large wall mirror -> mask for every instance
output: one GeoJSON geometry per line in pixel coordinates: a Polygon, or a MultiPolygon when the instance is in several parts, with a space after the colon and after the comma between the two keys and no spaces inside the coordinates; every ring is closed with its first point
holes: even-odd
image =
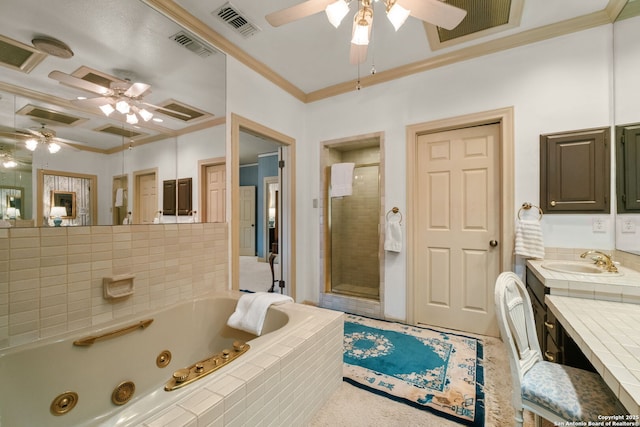
{"type": "MultiPolygon", "coordinates": [[[[637,42],[640,38],[640,0],[629,0],[613,26],[613,38],[614,42],[613,57],[614,77],[613,81],[614,93],[614,122],[616,129],[616,134],[619,135],[622,127],[634,128],[640,126],[640,46],[637,42]]],[[[631,253],[640,254],[640,210],[634,208],[634,199],[640,184],[640,154],[637,150],[640,146],[640,133],[627,132],[629,136],[635,133],[635,141],[628,137],[625,143],[627,150],[620,146],[618,140],[616,145],[617,203],[616,226],[616,249],[631,253]],[[627,169],[625,178],[624,161],[621,155],[626,150],[626,162],[631,162],[632,170],[627,169]],[[627,189],[621,184],[624,178],[627,182],[627,189]],[[625,191],[630,193],[624,195],[624,201],[622,195],[625,191]],[[628,205],[631,209],[627,209],[623,206],[628,205]]]]}
{"type": "Polygon", "coordinates": [[[0,17],[0,219],[11,218],[13,226],[51,226],[52,195],[66,193],[75,195],[75,215],[64,219],[63,225],[111,225],[124,223],[191,222],[202,219],[197,215],[206,183],[201,183],[199,169],[203,160],[225,158],[226,56],[141,1],[59,0],[54,5],[35,0],[4,0],[0,17]],[[162,215],[163,181],[193,179],[193,209],[184,215],[162,215]],[[19,190],[20,216],[16,216],[7,196],[19,190]]]}

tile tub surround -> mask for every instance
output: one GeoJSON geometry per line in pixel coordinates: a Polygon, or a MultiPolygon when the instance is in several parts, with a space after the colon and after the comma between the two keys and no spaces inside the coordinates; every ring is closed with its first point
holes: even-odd
{"type": "MultiPolygon", "coordinates": [[[[343,324],[343,313],[299,304],[284,304],[277,309],[293,314],[308,317],[293,330],[281,335],[270,345],[259,352],[249,351],[230,366],[228,370],[193,383],[188,395],[158,413],[153,413],[146,419],[133,424],[137,427],[205,427],[275,426],[306,426],[317,411],[342,382],[343,324]]],[[[136,407],[139,412],[144,407],[136,407]]]]}
{"type": "Polygon", "coordinates": [[[613,391],[631,415],[640,415],[640,306],[617,302],[568,297],[548,294],[545,299],[546,304],[607,384],[613,391]]]}
{"type": "MultiPolygon", "coordinates": [[[[541,266],[546,260],[527,260],[527,265],[539,280],[548,288],[551,295],[557,295],[581,298],[605,300],[636,304],[640,304],[640,272],[626,267],[618,267],[622,275],[608,276],[604,273],[600,275],[586,275],[565,273],[549,270],[541,266]]],[[[589,261],[580,260],[588,264],[589,261]]]]}
{"type": "Polygon", "coordinates": [[[0,229],[0,348],[10,347],[103,323],[119,318],[170,305],[178,301],[192,299],[212,291],[226,290],[228,286],[228,229],[225,223],[184,224],[0,229]],[[120,301],[109,301],[103,298],[102,278],[134,273],[134,294],[120,301]]]}

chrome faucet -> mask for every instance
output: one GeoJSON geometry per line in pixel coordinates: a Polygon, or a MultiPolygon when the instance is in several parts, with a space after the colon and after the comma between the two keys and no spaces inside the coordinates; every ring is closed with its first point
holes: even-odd
{"type": "Polygon", "coordinates": [[[612,273],[619,272],[613,261],[611,257],[612,256],[596,250],[590,250],[585,252],[580,255],[581,258],[586,258],[587,255],[592,254],[598,254],[598,256],[592,258],[597,266],[601,267],[607,271],[612,273]]]}

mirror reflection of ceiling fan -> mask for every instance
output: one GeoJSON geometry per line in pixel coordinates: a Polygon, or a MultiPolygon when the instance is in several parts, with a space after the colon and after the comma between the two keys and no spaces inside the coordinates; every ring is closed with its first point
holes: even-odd
{"type": "MultiPolygon", "coordinates": [[[[74,76],[60,71],[54,70],[49,75],[49,77],[63,84],[100,95],[99,97],[84,99],[80,99],[70,100],[76,105],[88,107],[98,107],[106,116],[110,116],[113,112],[117,111],[126,116],[127,123],[132,124],[137,124],[140,119],[147,121],[153,119],[153,113],[146,108],[162,111],[166,109],[159,106],[148,103],[143,100],[143,95],[149,93],[150,85],[145,83],[125,81],[116,81],[112,82],[109,88],[74,76]]],[[[174,115],[179,114],[187,117],[189,116],[172,110],[168,110],[174,115]]]]}
{"type": "Polygon", "coordinates": [[[9,138],[14,140],[19,139],[23,141],[27,150],[34,151],[41,145],[46,146],[49,152],[53,154],[57,153],[63,146],[74,149],[78,149],[74,146],[81,143],[57,137],[55,130],[45,127],[44,123],[41,123],[41,126],[32,128],[15,130],[10,128],[0,127],[0,137],[9,138]]]}
{"type": "MultiPolygon", "coordinates": [[[[387,17],[397,31],[403,25],[407,18],[411,16],[434,25],[450,30],[458,26],[466,15],[466,11],[438,0],[354,0],[359,4],[353,20],[350,60],[351,64],[359,64],[365,61],[373,23],[373,2],[379,2],[384,4],[387,17]]],[[[294,6],[269,14],[265,18],[272,26],[276,27],[325,11],[330,22],[337,28],[343,19],[350,12],[349,5],[353,0],[308,0],[294,6]]]]}
{"type": "Polygon", "coordinates": [[[16,168],[19,164],[18,160],[15,157],[8,148],[7,148],[2,144],[0,144],[0,164],[3,168],[8,169],[16,168]]]}

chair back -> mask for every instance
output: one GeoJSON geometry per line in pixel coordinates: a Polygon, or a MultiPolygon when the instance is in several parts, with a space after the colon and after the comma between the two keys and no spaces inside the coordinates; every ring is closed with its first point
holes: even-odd
{"type": "Polygon", "coordinates": [[[522,379],[526,372],[536,363],[542,360],[541,352],[537,337],[531,301],[525,286],[517,275],[512,272],[502,272],[497,279],[495,289],[495,297],[496,313],[502,339],[506,346],[510,363],[513,388],[513,403],[515,407],[522,407],[521,388],[522,379]]]}

